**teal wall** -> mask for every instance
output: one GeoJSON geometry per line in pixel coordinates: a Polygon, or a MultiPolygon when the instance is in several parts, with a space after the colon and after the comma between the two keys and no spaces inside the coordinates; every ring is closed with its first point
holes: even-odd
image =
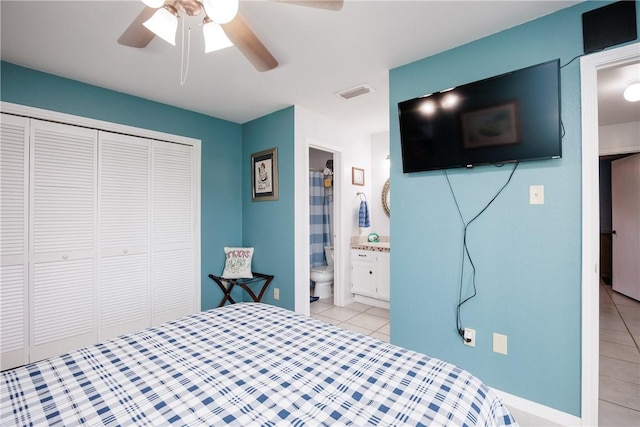
{"type": "Polygon", "coordinates": [[[0,97],[2,101],[163,132],[194,138],[201,140],[201,262],[202,310],[217,306],[223,294],[208,277],[208,273],[221,274],[224,266],[223,246],[237,246],[242,244],[242,170],[239,166],[243,159],[242,146],[242,129],[241,125],[136,97],[21,67],[2,61],[0,76],[0,97]]]}
{"type": "Polygon", "coordinates": [[[294,196],[294,107],[289,107],[242,125],[243,150],[242,163],[243,245],[255,248],[253,260],[253,270],[262,273],[276,276],[262,301],[290,309],[294,309],[294,196]],[[278,149],[278,164],[279,200],[252,202],[251,171],[251,154],[273,148],[278,149]],[[273,299],[273,291],[276,287],[280,289],[280,297],[277,301],[273,299]]]}
{"type": "MultiPolygon", "coordinates": [[[[390,70],[390,133],[392,162],[391,173],[394,213],[390,219],[394,244],[391,256],[391,332],[392,342],[457,364],[475,374],[492,387],[575,415],[580,416],[581,381],[581,141],[579,60],[561,70],[561,112],[566,134],[562,141],[563,159],[521,163],[510,184],[493,204],[468,230],[468,242],[477,270],[477,296],[463,306],[461,326],[477,329],[476,348],[463,345],[456,331],[456,310],[461,263],[462,225],[442,171],[402,174],[397,102],[557,58],[564,64],[583,52],[581,14],[606,2],[586,2],[408,65],[390,70]],[[528,205],[528,186],[544,184],[545,205],[528,205]],[[493,332],[508,335],[508,356],[492,352],[493,332]]],[[[451,170],[449,174],[464,217],[468,221],[480,211],[506,180],[512,165],[501,168],[491,166],[451,170]]],[[[470,280],[465,275],[465,295],[470,295],[470,280]]]]}

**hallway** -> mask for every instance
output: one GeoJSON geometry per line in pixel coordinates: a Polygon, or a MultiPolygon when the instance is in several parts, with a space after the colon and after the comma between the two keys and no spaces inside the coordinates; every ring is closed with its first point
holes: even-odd
{"type": "Polygon", "coordinates": [[[640,426],[640,302],[613,291],[610,286],[601,281],[600,286],[600,364],[599,387],[599,426],[640,426]]]}

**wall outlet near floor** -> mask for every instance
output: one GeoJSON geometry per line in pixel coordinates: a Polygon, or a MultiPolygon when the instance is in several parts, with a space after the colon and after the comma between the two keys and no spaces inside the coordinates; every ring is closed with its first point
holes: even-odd
{"type": "Polygon", "coordinates": [[[280,294],[279,288],[274,288],[274,298],[275,300],[279,300],[280,294]]]}
{"type": "Polygon", "coordinates": [[[476,339],[476,331],[473,329],[468,328],[464,328],[464,344],[468,346],[475,347],[476,339]]]}

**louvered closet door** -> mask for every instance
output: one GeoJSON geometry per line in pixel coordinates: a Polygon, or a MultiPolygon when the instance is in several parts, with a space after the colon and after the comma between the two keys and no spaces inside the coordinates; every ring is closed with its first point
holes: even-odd
{"type": "Polygon", "coordinates": [[[27,277],[28,174],[28,126],[29,120],[25,118],[2,114],[0,125],[0,293],[0,370],[8,369],[28,362],[28,284],[27,277]]]}
{"type": "Polygon", "coordinates": [[[100,329],[100,341],[128,332],[138,330],[150,326],[149,264],[150,260],[150,144],[149,140],[123,135],[100,132],[99,139],[99,201],[100,223],[100,329]]]}
{"type": "Polygon", "coordinates": [[[96,276],[96,210],[97,131],[67,125],[31,120],[31,154],[30,179],[31,215],[30,219],[31,245],[30,299],[31,303],[31,360],[37,360],[97,342],[95,274],[96,276]]]}
{"type": "Polygon", "coordinates": [[[156,324],[198,311],[199,307],[195,307],[193,273],[194,208],[193,191],[193,148],[189,146],[154,141],[152,160],[153,167],[152,180],[152,242],[152,324],[156,324]]]}

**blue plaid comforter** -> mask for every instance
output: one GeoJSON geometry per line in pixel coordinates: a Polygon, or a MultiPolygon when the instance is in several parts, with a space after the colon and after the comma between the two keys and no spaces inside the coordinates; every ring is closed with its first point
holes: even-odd
{"type": "Polygon", "coordinates": [[[187,317],[67,354],[2,372],[0,420],[3,426],[24,425],[170,425],[313,425],[449,425],[453,426],[476,425],[496,426],[514,424],[513,418],[495,395],[475,377],[451,364],[410,351],[270,305],[246,303],[227,306],[187,317]]]}

